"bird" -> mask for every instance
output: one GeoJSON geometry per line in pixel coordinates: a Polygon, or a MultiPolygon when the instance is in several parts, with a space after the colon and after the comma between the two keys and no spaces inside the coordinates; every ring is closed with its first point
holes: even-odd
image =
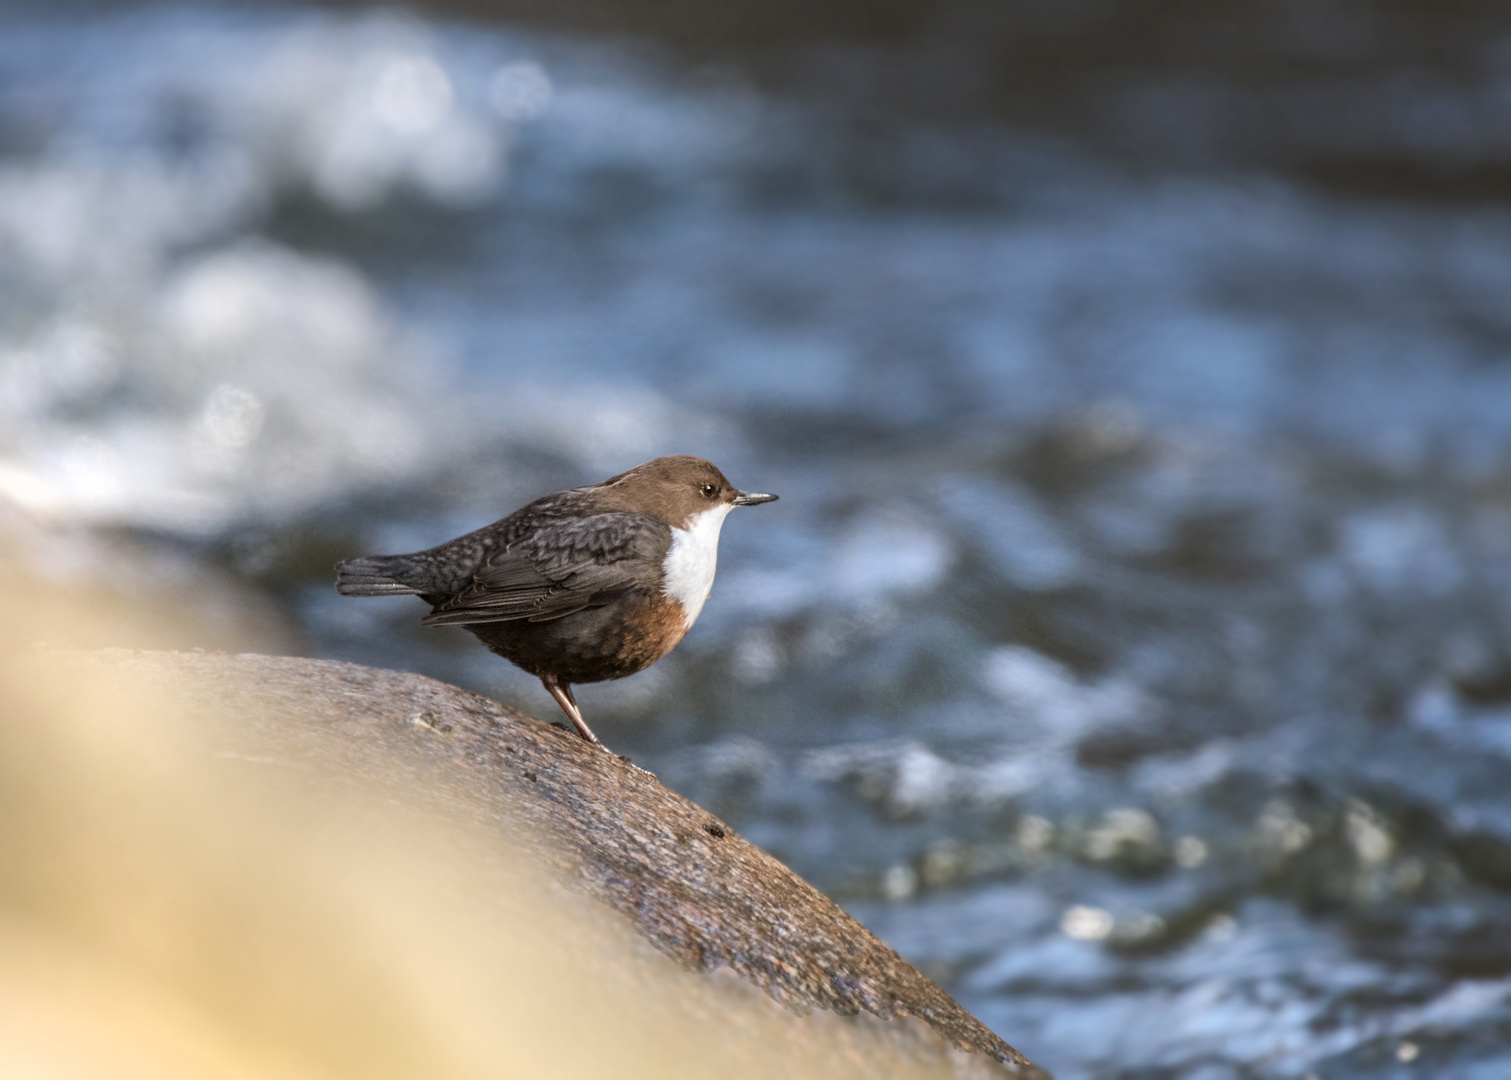
{"type": "Polygon", "coordinates": [[[545,495],[492,524],[420,552],[351,558],[336,564],[338,593],[355,596],[416,595],[432,606],[421,625],[465,627],[491,650],[539,679],[585,741],[608,750],[583,719],[571,686],[615,679],[642,671],[670,651],[695,623],[712,588],[721,526],[731,509],[775,501],[775,494],[741,492],[709,461],[689,454],[659,457],[599,483],[545,495]]]}

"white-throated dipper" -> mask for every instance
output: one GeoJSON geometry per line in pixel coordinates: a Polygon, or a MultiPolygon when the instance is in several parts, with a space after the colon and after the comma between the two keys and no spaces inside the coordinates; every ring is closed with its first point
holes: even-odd
{"type": "Polygon", "coordinates": [[[712,588],[722,521],[732,508],[777,500],[777,495],[740,493],[712,463],[692,455],[660,457],[600,483],[545,496],[492,524],[425,551],[404,555],[360,557],[337,564],[337,590],[344,595],[417,595],[433,607],[423,626],[463,625],[493,651],[540,679],[584,739],[602,746],[581,715],[570,685],[620,678],[642,670],[669,652],[692,626],[712,588]]]}

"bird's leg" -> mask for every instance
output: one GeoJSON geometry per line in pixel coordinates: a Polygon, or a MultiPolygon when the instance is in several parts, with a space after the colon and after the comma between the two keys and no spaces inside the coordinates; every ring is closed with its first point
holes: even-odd
{"type": "Polygon", "coordinates": [[[576,703],[569,684],[552,675],[541,675],[541,682],[575,726],[577,733],[585,740],[606,750],[601,741],[586,724],[576,703]]]}
{"type": "Polygon", "coordinates": [[[582,738],[610,755],[619,759],[638,771],[652,777],[656,775],[636,765],[627,757],[616,754],[600,741],[584,721],[568,683],[550,675],[542,675],[541,682],[573,723],[582,738]]]}

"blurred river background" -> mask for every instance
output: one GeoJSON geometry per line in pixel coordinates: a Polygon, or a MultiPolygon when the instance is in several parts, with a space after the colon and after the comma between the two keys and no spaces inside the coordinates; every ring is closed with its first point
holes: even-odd
{"type": "Polygon", "coordinates": [[[287,652],[421,671],[556,719],[544,690],[459,631],[421,631],[418,601],[339,599],[331,584],[337,557],[419,549],[492,521],[531,499],[675,451],[709,456],[739,486],[783,497],[729,521],[714,596],[684,644],[647,674],[580,692],[599,734],[823,887],[1002,1035],[1063,1080],[1409,1077],[1485,1080],[1511,1075],[1511,18],[1491,2],[1293,0],[819,4],[454,4],[410,12],[272,5],[35,3],[0,1],[0,532],[51,577],[170,602],[200,622],[258,625],[287,652]]]}

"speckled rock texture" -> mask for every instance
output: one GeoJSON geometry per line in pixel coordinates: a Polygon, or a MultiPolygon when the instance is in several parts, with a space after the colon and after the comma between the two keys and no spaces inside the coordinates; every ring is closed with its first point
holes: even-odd
{"type": "Polygon", "coordinates": [[[846,1015],[869,1014],[927,1034],[915,1017],[966,1058],[967,1073],[1028,1077],[1046,1076],[830,900],[718,819],[646,774],[559,729],[472,693],[421,676],[336,662],[267,656],[111,651],[74,655],[82,678],[92,674],[112,679],[128,694],[133,685],[170,683],[178,701],[232,721],[214,725],[221,755],[257,757],[273,752],[347,783],[362,784],[366,776],[391,788],[397,760],[406,800],[505,830],[566,887],[586,893],[626,917],[655,947],[693,971],[733,971],[799,1014],[819,1008],[846,1015]]]}

